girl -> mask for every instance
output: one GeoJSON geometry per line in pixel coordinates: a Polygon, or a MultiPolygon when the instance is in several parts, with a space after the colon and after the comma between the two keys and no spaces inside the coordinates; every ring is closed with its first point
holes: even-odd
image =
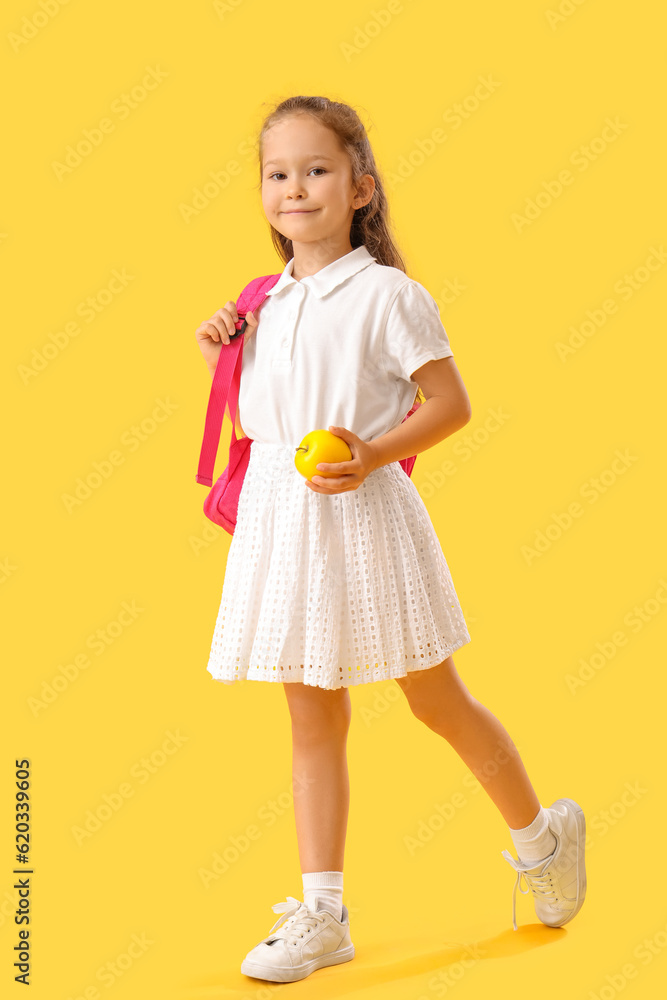
{"type": "MultiPolygon", "coordinates": [[[[399,462],[437,444],[470,421],[470,404],[433,297],[409,276],[391,235],[386,195],[363,124],[352,107],[321,97],[297,96],[279,103],[264,121],[259,138],[260,194],[274,245],[285,267],[257,313],[247,315],[239,400],[239,429],[253,440],[230,548],[208,667],[214,679],[229,684],[248,679],[283,683],[292,723],[294,804],[304,895],[272,906],[281,915],[266,938],[250,950],[240,968],[248,976],[278,982],[297,981],[319,968],[348,961],[354,957],[347,908],[342,902],[344,849],[349,801],[346,743],[351,714],[350,687],[395,678],[416,717],[447,740],[481,782],[506,821],[519,859],[502,852],[517,874],[513,897],[513,926],[516,930],[516,891],[523,876],[541,922],[560,927],[580,910],[585,896],[584,814],[573,799],[559,799],[546,809],[540,804],[514,743],[498,719],[469,692],[455,669],[452,653],[471,641],[442,549],[422,499],[399,462]],[[294,466],[295,449],[308,432],[325,427],[349,444],[352,460],[316,466],[324,475],[305,480],[294,466]],[[405,423],[419,386],[426,400],[405,423]]],[[[211,375],[239,317],[231,299],[195,332],[211,375]]]]}

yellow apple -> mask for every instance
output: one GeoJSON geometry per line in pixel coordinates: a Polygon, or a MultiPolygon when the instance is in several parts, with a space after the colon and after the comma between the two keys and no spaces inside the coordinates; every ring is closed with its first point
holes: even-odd
{"type": "Polygon", "coordinates": [[[316,467],[319,463],[337,463],[352,460],[352,454],[348,445],[343,439],[324,429],[317,429],[307,434],[303,439],[295,454],[295,465],[297,469],[306,479],[311,480],[313,476],[336,478],[340,473],[318,471],[316,467]]]}

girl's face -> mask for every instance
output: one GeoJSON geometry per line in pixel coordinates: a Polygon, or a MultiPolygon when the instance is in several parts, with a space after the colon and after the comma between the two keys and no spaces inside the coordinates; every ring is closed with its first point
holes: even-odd
{"type": "Polygon", "coordinates": [[[324,240],[343,246],[349,244],[349,237],[354,211],[371,200],[375,184],[371,174],[364,175],[357,191],[353,188],[350,159],[341,148],[337,136],[310,116],[299,115],[280,122],[269,130],[264,139],[262,183],[262,203],[267,219],[275,229],[295,244],[320,243],[324,240]]]}

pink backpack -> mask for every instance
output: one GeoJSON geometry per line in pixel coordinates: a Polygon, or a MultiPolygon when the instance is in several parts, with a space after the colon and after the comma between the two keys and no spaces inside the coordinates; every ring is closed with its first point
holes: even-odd
{"type": "MultiPolygon", "coordinates": [[[[237,333],[232,335],[229,345],[222,344],[212,383],[206,415],[204,435],[201,449],[196,482],[211,487],[203,506],[205,515],[232,535],[236,525],[238,502],[250,455],[251,439],[247,437],[236,439],[236,422],[242,365],[246,313],[251,310],[254,315],[266,296],[267,291],[280,279],[281,273],[255,278],[242,291],[236,303],[239,320],[236,324],[237,333]],[[214,484],[212,478],[224,413],[227,405],[232,425],[228,465],[214,484]]],[[[399,461],[407,475],[411,477],[416,455],[399,461]]],[[[403,420],[411,416],[420,404],[416,402],[403,420]]]]}

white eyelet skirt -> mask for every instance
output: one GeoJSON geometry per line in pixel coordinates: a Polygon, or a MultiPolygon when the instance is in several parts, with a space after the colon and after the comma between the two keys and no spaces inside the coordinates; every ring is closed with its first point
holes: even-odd
{"type": "Polygon", "coordinates": [[[460,647],[471,641],[447,564],[429,514],[415,486],[397,461],[374,470],[356,490],[328,495],[312,491],[294,465],[294,447],[254,440],[239,500],[237,522],[229,549],[221,599],[207,667],[213,678],[226,684],[246,680],[294,682],[331,689],[395,678],[439,664],[460,647]]]}

